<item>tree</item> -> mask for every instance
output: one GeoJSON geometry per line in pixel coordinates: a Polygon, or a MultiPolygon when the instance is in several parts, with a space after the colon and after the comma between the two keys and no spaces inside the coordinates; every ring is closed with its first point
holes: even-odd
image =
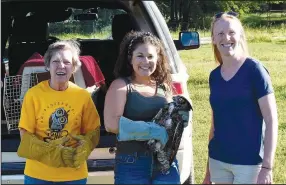
{"type": "MultiPolygon", "coordinates": [[[[211,19],[216,12],[233,11],[237,12],[241,15],[247,13],[263,11],[268,11],[269,7],[270,0],[250,1],[218,1],[220,0],[212,1],[188,0],[156,0],[156,2],[159,6],[159,8],[165,17],[167,22],[170,29],[175,30],[179,29],[183,30],[194,29],[209,29],[211,19]]],[[[283,4],[284,1],[271,1],[271,4],[283,4]]]]}

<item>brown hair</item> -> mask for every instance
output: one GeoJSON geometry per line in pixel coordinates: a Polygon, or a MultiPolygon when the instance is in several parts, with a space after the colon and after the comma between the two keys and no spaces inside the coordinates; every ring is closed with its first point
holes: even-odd
{"type": "Polygon", "coordinates": [[[134,72],[131,63],[132,56],[133,52],[137,47],[140,44],[145,44],[147,43],[152,45],[156,47],[157,49],[158,59],[155,71],[154,72],[151,76],[152,80],[154,80],[159,84],[163,85],[167,85],[168,92],[172,90],[170,68],[168,60],[167,60],[163,45],[159,38],[148,32],[144,32],[132,31],[128,33],[127,33],[123,39],[120,45],[120,50],[119,55],[116,62],[114,70],[114,74],[116,78],[123,77],[128,77],[132,76],[134,72]]]}
{"type": "Polygon", "coordinates": [[[212,22],[211,25],[211,30],[212,46],[214,54],[215,60],[217,63],[222,64],[223,62],[219,51],[217,47],[213,42],[213,40],[214,32],[213,34],[215,24],[218,20],[228,18],[237,22],[237,24],[239,24],[241,30],[241,35],[239,43],[243,52],[248,56],[249,54],[246,38],[245,32],[241,22],[237,17],[226,13],[224,13],[218,18],[214,17],[212,22]]]}
{"type": "Polygon", "coordinates": [[[70,50],[72,53],[72,63],[76,71],[81,65],[81,63],[79,59],[80,51],[80,45],[77,41],[73,40],[60,40],[62,41],[57,41],[49,46],[44,56],[44,62],[46,67],[48,68],[50,65],[50,61],[52,57],[55,53],[56,52],[60,50],[70,50]]]}

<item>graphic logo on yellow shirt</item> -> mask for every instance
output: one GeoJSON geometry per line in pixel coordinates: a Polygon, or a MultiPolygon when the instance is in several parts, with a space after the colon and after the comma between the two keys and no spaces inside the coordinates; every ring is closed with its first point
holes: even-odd
{"type": "Polygon", "coordinates": [[[68,112],[70,111],[67,111],[62,107],[59,108],[57,108],[51,115],[49,119],[49,128],[46,133],[47,135],[48,136],[43,139],[46,141],[50,140],[54,140],[68,135],[68,131],[67,130],[63,130],[65,126],[68,122],[68,112]]]}
{"type": "Polygon", "coordinates": [[[64,127],[66,123],[67,125],[68,119],[68,112],[63,109],[65,108],[57,108],[55,112],[54,111],[50,117],[49,122],[49,126],[51,130],[62,130],[64,127]]]}
{"type": "Polygon", "coordinates": [[[40,115],[37,119],[37,123],[39,127],[40,130],[42,130],[42,134],[41,135],[44,141],[49,142],[49,141],[61,138],[70,134],[70,132],[77,132],[81,127],[81,116],[80,112],[77,112],[77,107],[73,107],[68,101],[54,101],[56,102],[51,102],[42,108],[41,114],[40,115]]]}

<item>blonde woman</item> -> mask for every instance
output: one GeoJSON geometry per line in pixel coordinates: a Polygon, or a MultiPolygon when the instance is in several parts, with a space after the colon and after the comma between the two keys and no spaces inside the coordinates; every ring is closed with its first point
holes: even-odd
{"type": "Polygon", "coordinates": [[[223,13],[216,14],[212,23],[212,42],[215,59],[220,65],[212,71],[209,78],[210,94],[210,102],[212,110],[212,122],[209,137],[209,155],[208,164],[203,184],[220,183],[242,183],[249,184],[253,183],[266,184],[272,183],[272,172],[276,147],[278,131],[278,123],[276,103],[274,92],[269,74],[265,67],[258,61],[249,56],[247,46],[244,30],[240,21],[235,12],[223,13]]]}

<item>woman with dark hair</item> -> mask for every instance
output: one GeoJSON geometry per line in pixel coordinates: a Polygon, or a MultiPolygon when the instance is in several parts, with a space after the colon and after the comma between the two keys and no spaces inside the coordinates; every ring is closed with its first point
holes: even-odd
{"type": "Polygon", "coordinates": [[[115,184],[180,184],[180,179],[177,160],[175,159],[167,173],[162,173],[156,166],[153,154],[147,144],[147,140],[154,139],[158,141],[164,146],[168,140],[168,135],[165,128],[151,121],[152,119],[163,106],[172,100],[171,74],[161,41],[155,36],[150,33],[140,32],[130,32],[124,38],[120,46],[121,50],[115,66],[114,72],[117,79],[113,81],[107,93],[105,101],[104,118],[105,126],[107,131],[117,134],[117,146],[115,170],[115,184]]]}

